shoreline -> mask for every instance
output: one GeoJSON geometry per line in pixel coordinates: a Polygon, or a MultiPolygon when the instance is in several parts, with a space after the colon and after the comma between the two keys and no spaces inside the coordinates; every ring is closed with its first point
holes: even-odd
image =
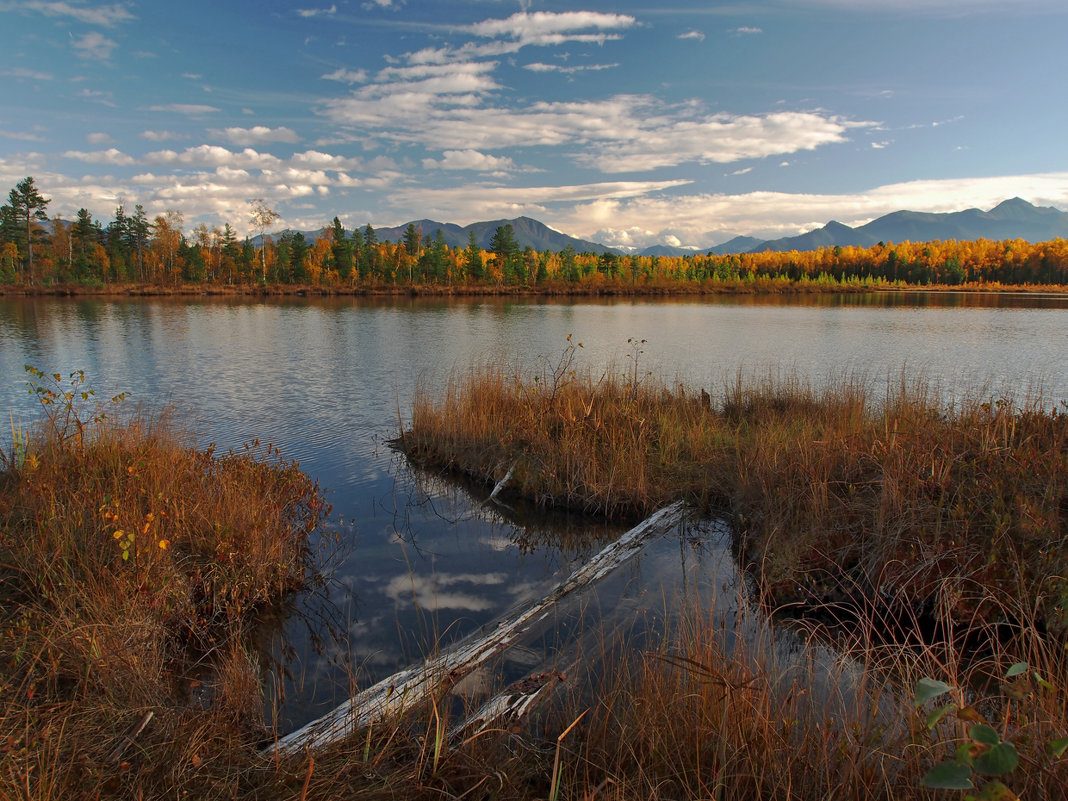
{"type": "Polygon", "coordinates": [[[579,284],[556,283],[533,286],[455,285],[368,285],[349,287],[285,284],[266,286],[252,284],[238,285],[204,285],[188,284],[172,287],[141,284],[126,284],[95,287],[76,284],[60,284],[48,286],[0,285],[0,297],[61,297],[84,298],[175,297],[236,297],[255,298],[278,297],[492,297],[561,298],[633,297],[637,298],[781,295],[820,295],[876,293],[897,294],[913,292],[945,294],[984,294],[1038,296],[1068,296],[1068,285],[1050,285],[973,283],[957,285],[937,284],[864,285],[847,283],[832,285],[767,278],[750,282],[706,281],[699,284],[667,284],[637,285],[621,283],[579,284]]]}

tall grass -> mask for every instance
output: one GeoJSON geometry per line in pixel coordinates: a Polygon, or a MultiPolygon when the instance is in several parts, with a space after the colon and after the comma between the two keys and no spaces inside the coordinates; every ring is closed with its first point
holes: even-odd
{"type": "Polygon", "coordinates": [[[559,364],[525,375],[490,364],[453,377],[440,400],[422,393],[414,400],[412,423],[399,442],[411,459],[438,469],[455,470],[491,483],[513,466],[511,490],[547,505],[571,506],[616,517],[639,517],[679,497],[730,512],[766,599],[773,605],[868,601],[906,613],[947,605],[955,621],[1002,616],[1009,609],[1057,628],[1063,624],[1068,556],[1068,415],[1033,402],[975,399],[944,402],[922,383],[892,382],[877,393],[869,382],[845,378],[826,388],[814,388],[798,380],[735,380],[713,399],[708,392],[668,386],[639,370],[635,359],[622,370],[576,374],[570,347],[559,364]]]}
{"type": "Polygon", "coordinates": [[[525,728],[510,726],[451,739],[449,687],[401,719],[382,721],[314,754],[265,759],[260,675],[249,635],[259,612],[302,584],[312,568],[308,539],[326,513],[315,484],[268,446],[224,455],[195,448],[165,415],[103,416],[76,379],[68,388],[43,382],[46,416],[41,427],[19,432],[0,469],[0,798],[581,799],[958,799],[962,795],[923,788],[926,771],[954,755],[977,720],[986,719],[1019,752],[1019,767],[999,779],[1025,798],[1065,798],[1068,764],[1046,748],[1068,734],[1068,657],[1061,628],[1067,443],[1065,416],[1033,404],[975,401],[944,404],[920,386],[899,384],[876,395],[859,380],[816,391],[796,381],[734,382],[716,395],[666,385],[640,370],[636,356],[621,369],[580,374],[569,349],[557,363],[520,377],[491,364],[454,378],[443,399],[419,395],[402,446],[413,459],[491,483],[515,467],[509,490],[548,505],[571,506],[619,518],[637,517],[676,497],[731,513],[764,603],[820,611],[788,623],[741,597],[737,615],[688,605],[662,640],[629,654],[605,637],[601,680],[551,707],[525,728]],[[936,720],[931,703],[914,704],[914,688],[923,676],[946,682],[954,707],[936,720]]]}
{"type": "Polygon", "coordinates": [[[6,798],[153,797],[181,788],[188,793],[209,795],[225,785],[233,787],[256,742],[269,736],[263,721],[259,669],[250,637],[257,613],[307,582],[312,565],[308,539],[327,511],[315,483],[267,446],[221,455],[195,447],[166,414],[104,412],[78,373],[68,380],[34,371],[31,383],[45,410],[40,425],[17,436],[11,453],[0,453],[0,722],[2,761],[0,795],[6,798]]]}

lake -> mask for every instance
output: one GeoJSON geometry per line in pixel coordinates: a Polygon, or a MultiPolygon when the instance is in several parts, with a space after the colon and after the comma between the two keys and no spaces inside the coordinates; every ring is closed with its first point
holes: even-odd
{"type": "MultiPolygon", "coordinates": [[[[317,593],[298,601],[281,627],[265,631],[266,649],[285,661],[285,676],[271,692],[282,701],[277,725],[283,730],[316,716],[347,696],[351,681],[361,686],[419,659],[440,639],[452,640],[539,596],[620,530],[573,516],[530,515],[522,510],[507,518],[479,502],[489,493],[414,473],[388,445],[406,418],[415,388],[440,389],[452,371],[482,360],[502,359],[522,370],[555,363],[569,340],[582,343],[580,358],[589,369],[648,372],[715,393],[739,374],[796,376],[818,384],[851,374],[879,384],[922,375],[946,398],[1040,394],[1045,406],[1068,404],[1068,296],[890,293],[829,296],[551,302],[540,300],[310,299],[252,300],[0,298],[0,404],[25,423],[36,417],[33,399],[26,393],[24,363],[55,373],[83,369],[102,397],[125,390],[129,403],[176,404],[201,443],[215,442],[224,450],[254,439],[272,442],[327,487],[334,511],[332,535],[320,544],[334,579],[328,599],[317,593]]],[[[673,602],[657,583],[677,588],[684,577],[688,594],[735,592],[717,565],[730,557],[725,541],[714,538],[652,549],[617,581],[611,606],[660,621],[673,602]]]]}

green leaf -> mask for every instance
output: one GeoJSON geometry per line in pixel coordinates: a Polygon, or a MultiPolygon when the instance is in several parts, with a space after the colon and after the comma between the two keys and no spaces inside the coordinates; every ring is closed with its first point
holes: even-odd
{"type": "Polygon", "coordinates": [[[1068,737],[1054,740],[1047,744],[1046,749],[1047,752],[1051,757],[1058,758],[1062,757],[1068,748],[1068,737]]]}
{"type": "Polygon", "coordinates": [[[973,758],[973,766],[978,773],[989,776],[997,776],[1012,772],[1017,766],[1019,762],[1019,757],[1014,744],[1007,742],[1002,742],[985,752],[973,758]]]}
{"type": "Polygon", "coordinates": [[[953,687],[941,681],[925,677],[917,681],[914,700],[914,705],[918,707],[922,706],[926,701],[944,694],[954,689],[953,687]]]}
{"type": "Polygon", "coordinates": [[[1006,678],[1013,678],[1026,672],[1030,668],[1027,662],[1018,662],[1008,669],[1005,675],[1006,678]]]}
{"type": "Polygon", "coordinates": [[[997,731],[992,727],[986,724],[977,724],[968,729],[969,736],[974,742],[990,746],[996,746],[1001,744],[1001,739],[997,731]]]}
{"type": "Polygon", "coordinates": [[[1039,685],[1045,689],[1049,691],[1055,691],[1055,687],[1048,681],[1042,678],[1037,672],[1038,671],[1033,671],[1032,674],[1039,685]]]}
{"type": "Polygon", "coordinates": [[[970,789],[974,786],[971,781],[972,771],[970,767],[953,762],[943,762],[930,770],[922,779],[922,784],[926,787],[936,789],[970,789]]]}
{"type": "Polygon", "coordinates": [[[926,725],[928,729],[933,729],[943,717],[956,709],[956,704],[950,704],[936,709],[926,716],[926,725]]]}

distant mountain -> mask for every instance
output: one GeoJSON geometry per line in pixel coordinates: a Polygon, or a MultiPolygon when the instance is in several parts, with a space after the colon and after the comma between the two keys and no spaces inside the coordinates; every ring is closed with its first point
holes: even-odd
{"type": "Polygon", "coordinates": [[[702,250],[694,248],[688,248],[666,245],[653,245],[639,251],[638,255],[646,257],[676,257],[695,254],[702,250]]]}
{"type": "Polygon", "coordinates": [[[711,248],[706,252],[716,255],[723,255],[749,252],[761,244],[764,240],[749,236],[737,236],[725,242],[711,248]]]}
{"type": "Polygon", "coordinates": [[[478,222],[463,227],[450,223],[443,223],[424,219],[394,227],[374,228],[378,241],[401,241],[409,224],[413,225],[425,236],[434,237],[440,229],[446,242],[452,248],[466,248],[469,243],[469,232],[474,231],[479,246],[487,250],[498,227],[511,225],[520,248],[530,247],[534,250],[556,252],[564,250],[570,245],[577,252],[601,253],[618,251],[605,245],[572,237],[550,228],[537,220],[527,217],[478,222]]]}
{"type": "Polygon", "coordinates": [[[946,213],[928,213],[908,211],[893,212],[855,229],[832,220],[824,227],[797,236],[765,241],[751,247],[748,252],[803,250],[813,250],[820,247],[847,246],[869,247],[881,242],[990,239],[997,240],[1020,238],[1032,242],[1068,237],[1068,214],[1052,207],[1038,207],[1018,197],[1004,201],[989,211],[975,209],[946,213]]]}
{"type": "MultiPolygon", "coordinates": [[[[656,244],[637,252],[643,256],[671,257],[703,252],[719,255],[767,251],[814,250],[822,247],[847,246],[869,247],[881,242],[990,239],[997,240],[1020,238],[1032,242],[1068,237],[1068,213],[1052,207],[1038,207],[1018,197],[1005,201],[988,211],[973,209],[947,213],[897,211],[855,228],[832,220],[822,227],[797,236],[770,240],[741,236],[707,249],[698,250],[656,244]]],[[[488,250],[496,228],[511,224],[520,248],[530,247],[537,251],[559,252],[570,246],[577,252],[622,254],[620,250],[598,243],[569,236],[528,217],[471,223],[466,226],[423,219],[410,222],[425,236],[434,237],[439,229],[450,248],[466,248],[472,230],[480,247],[488,250]]],[[[399,226],[374,228],[379,241],[401,242],[409,222],[399,226]]],[[[327,234],[327,229],[301,232],[310,243],[327,234]]],[[[284,232],[274,232],[267,237],[275,242],[284,232]]],[[[258,248],[259,236],[252,241],[258,248]]]]}

